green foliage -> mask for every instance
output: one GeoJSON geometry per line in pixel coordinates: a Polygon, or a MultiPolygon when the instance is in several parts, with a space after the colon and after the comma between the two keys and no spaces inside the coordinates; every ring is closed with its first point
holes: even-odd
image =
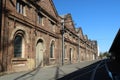
{"type": "Polygon", "coordinates": [[[99,56],[102,60],[102,58],[106,58],[110,56],[110,54],[106,51],[107,52],[102,52],[104,53],[100,52],[100,56],[99,56]]]}

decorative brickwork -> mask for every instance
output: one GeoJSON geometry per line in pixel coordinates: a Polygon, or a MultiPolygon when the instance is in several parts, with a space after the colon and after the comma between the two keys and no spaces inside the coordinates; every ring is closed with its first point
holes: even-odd
{"type": "Polygon", "coordinates": [[[18,71],[29,70],[33,69],[39,66],[44,67],[44,66],[57,65],[65,64],[76,63],[80,61],[91,60],[95,59],[98,52],[97,51],[97,43],[96,41],[88,40],[87,36],[83,35],[82,29],[81,28],[77,29],[76,30],[73,22],[72,17],[69,13],[63,16],[59,16],[52,0],[41,0],[37,1],[29,0],[0,0],[2,4],[0,8],[2,11],[0,14],[2,16],[0,22],[1,20],[0,29],[0,71],[10,71],[14,72],[18,71]],[[64,19],[64,30],[63,27],[63,23],[60,22],[64,19]],[[20,37],[21,42],[17,41],[20,37]],[[64,43],[61,41],[64,40],[64,43]]]}

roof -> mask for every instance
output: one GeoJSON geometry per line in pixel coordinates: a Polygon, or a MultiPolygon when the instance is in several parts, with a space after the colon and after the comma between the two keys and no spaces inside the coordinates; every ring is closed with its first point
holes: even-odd
{"type": "Polygon", "coordinates": [[[116,37],[115,37],[113,42],[109,50],[110,54],[112,52],[120,52],[120,29],[119,29],[117,34],[116,37]]]}

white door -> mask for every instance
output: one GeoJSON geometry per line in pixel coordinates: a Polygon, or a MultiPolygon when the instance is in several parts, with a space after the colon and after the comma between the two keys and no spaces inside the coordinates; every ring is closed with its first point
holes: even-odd
{"type": "Polygon", "coordinates": [[[38,66],[43,64],[43,43],[42,42],[38,42],[36,46],[36,67],[38,67],[38,66]]]}

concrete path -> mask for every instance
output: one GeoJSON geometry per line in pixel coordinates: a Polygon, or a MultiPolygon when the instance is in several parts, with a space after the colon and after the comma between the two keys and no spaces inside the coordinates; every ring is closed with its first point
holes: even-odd
{"type": "Polygon", "coordinates": [[[64,76],[79,69],[89,65],[99,60],[93,60],[95,61],[90,61],[82,62],[74,64],[70,64],[62,66],[56,66],[50,67],[38,68],[32,71],[26,72],[21,72],[9,74],[3,75],[5,76],[0,76],[0,80],[56,80],[56,79],[64,76]]]}

